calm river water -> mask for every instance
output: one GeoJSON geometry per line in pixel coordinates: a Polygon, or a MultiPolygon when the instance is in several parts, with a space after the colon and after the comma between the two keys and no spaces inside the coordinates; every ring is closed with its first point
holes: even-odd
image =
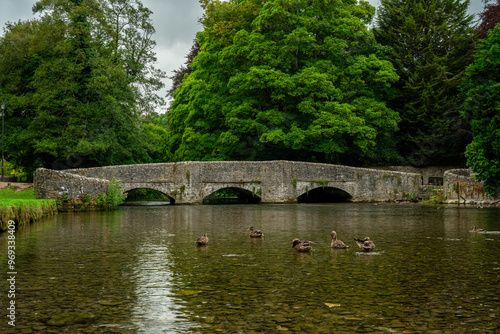
{"type": "MultiPolygon", "coordinates": [[[[408,204],[366,204],[345,203],[313,205],[247,205],[124,207],[112,212],[62,213],[16,230],[16,328],[9,327],[6,313],[8,284],[4,278],[1,283],[2,302],[1,333],[214,333],[373,333],[500,333],[500,212],[498,208],[451,207],[408,204]],[[359,253],[352,238],[368,236],[376,243],[376,253],[359,253]],[[297,253],[290,245],[294,237],[314,241],[313,250],[310,254],[297,253]],[[351,246],[346,250],[331,250],[331,230],[337,230],[339,239],[351,246]],[[251,225],[264,231],[264,239],[250,239],[247,230],[251,225]],[[204,232],[208,233],[210,245],[198,248],[193,241],[204,232]],[[486,229],[488,233],[471,233],[473,224],[486,229]]],[[[0,257],[2,278],[7,272],[7,233],[0,235],[0,257]]]]}

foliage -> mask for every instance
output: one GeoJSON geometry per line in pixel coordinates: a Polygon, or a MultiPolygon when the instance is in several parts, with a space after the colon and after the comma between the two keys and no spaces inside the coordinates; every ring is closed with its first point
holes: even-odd
{"type": "Polygon", "coordinates": [[[460,118],[459,109],[460,99],[459,86],[463,71],[470,61],[474,34],[472,24],[473,17],[467,13],[469,0],[418,0],[414,1],[398,0],[382,0],[378,13],[377,27],[374,32],[378,42],[391,48],[389,59],[395,66],[399,79],[396,85],[397,95],[387,105],[399,113],[402,118],[398,135],[398,149],[405,159],[405,163],[418,166],[428,164],[463,164],[463,152],[466,144],[470,143],[470,134],[466,121],[460,118]]]}
{"type": "Polygon", "coordinates": [[[56,199],[56,202],[58,210],[63,210],[65,205],[70,201],[69,196],[66,192],[56,199]]]}
{"type": "Polygon", "coordinates": [[[216,191],[207,196],[209,198],[230,198],[239,197],[239,193],[237,190],[230,188],[224,188],[216,191]]]}
{"type": "Polygon", "coordinates": [[[192,71],[190,66],[196,56],[200,50],[200,46],[197,40],[198,39],[194,39],[193,44],[188,55],[185,56],[186,60],[185,64],[178,69],[173,71],[174,74],[168,78],[172,80],[172,86],[168,92],[168,96],[173,97],[173,93],[178,89],[183,80],[185,76],[190,74],[192,71]]]}
{"type": "Polygon", "coordinates": [[[154,42],[151,37],[154,32],[150,17],[151,12],[138,1],[110,0],[103,1],[61,0],[40,0],[33,8],[40,18],[7,25],[4,36],[0,40],[0,92],[6,104],[6,150],[9,160],[17,166],[24,166],[29,174],[38,166],[58,169],[144,162],[151,161],[145,148],[147,144],[140,120],[141,113],[148,113],[163,100],[154,96],[154,91],[162,87],[161,79],[166,76],[151,66],[156,60],[153,50],[154,42]]]}
{"type": "Polygon", "coordinates": [[[167,130],[162,126],[151,123],[147,123],[143,125],[144,137],[145,137],[146,149],[151,160],[151,162],[162,162],[169,161],[171,157],[168,146],[169,134],[167,130]]]}
{"type": "Polygon", "coordinates": [[[466,78],[462,86],[462,90],[465,100],[463,107],[463,113],[465,117],[470,117],[471,126],[474,139],[472,143],[468,145],[466,153],[467,163],[477,175],[477,179],[484,182],[485,190],[492,195],[500,185],[500,107],[498,101],[500,101],[500,26],[497,25],[494,29],[490,30],[487,38],[480,41],[474,56],[474,62],[466,69],[466,78]]]}
{"type": "Polygon", "coordinates": [[[152,200],[164,200],[168,199],[168,196],[158,191],[152,189],[148,189],[142,188],[140,189],[134,189],[127,192],[127,198],[126,196],[127,201],[152,200]]]}
{"type": "Polygon", "coordinates": [[[175,160],[252,160],[281,159],[354,163],[367,163],[366,158],[374,158],[378,154],[381,160],[389,157],[393,132],[397,129],[398,115],[386,106],[383,100],[390,95],[391,83],[397,80],[393,65],[380,58],[384,51],[376,42],[365,24],[371,20],[375,9],[365,2],[347,1],[296,1],[275,0],[263,2],[259,0],[233,1],[226,2],[202,0],[205,13],[202,20],[205,29],[196,36],[200,49],[190,65],[191,73],[184,75],[184,80],[175,92],[169,120],[172,131],[169,140],[175,160]]]}
{"type": "Polygon", "coordinates": [[[430,196],[428,200],[422,201],[422,203],[427,204],[443,204],[447,200],[447,196],[445,195],[442,187],[438,188],[430,188],[434,195],[430,196]]]}
{"type": "Polygon", "coordinates": [[[494,28],[500,21],[500,0],[493,1],[493,3],[487,0],[483,0],[485,7],[482,13],[478,14],[481,20],[480,24],[476,28],[476,30],[480,39],[486,38],[488,31],[494,28]]]}
{"type": "Polygon", "coordinates": [[[123,187],[121,185],[120,181],[113,178],[110,182],[107,193],[99,195],[96,200],[96,204],[101,208],[105,210],[111,210],[124,203],[127,196],[123,191],[123,187]]]}

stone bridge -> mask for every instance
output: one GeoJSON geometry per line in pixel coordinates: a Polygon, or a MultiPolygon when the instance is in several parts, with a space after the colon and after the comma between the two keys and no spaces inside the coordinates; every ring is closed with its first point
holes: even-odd
{"type": "Polygon", "coordinates": [[[39,168],[35,173],[35,190],[39,198],[59,198],[66,194],[66,198],[77,199],[88,194],[96,195],[106,191],[110,180],[120,179],[125,191],[143,188],[154,189],[167,195],[172,203],[187,204],[201,204],[206,197],[221,189],[231,188],[257,203],[290,203],[305,202],[314,197],[326,199],[330,201],[380,201],[401,200],[418,194],[421,181],[421,174],[361,168],[319,163],[280,161],[246,162],[241,161],[212,161],[208,162],[186,162],[128,165],[75,169],[60,171],[39,168]]]}

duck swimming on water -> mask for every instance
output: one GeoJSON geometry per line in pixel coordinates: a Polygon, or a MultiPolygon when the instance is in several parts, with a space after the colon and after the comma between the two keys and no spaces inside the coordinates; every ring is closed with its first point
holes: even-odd
{"type": "Polygon", "coordinates": [[[354,238],[354,239],[356,243],[363,251],[367,252],[372,251],[375,247],[374,243],[370,239],[369,237],[364,238],[366,239],[362,239],[354,238]]]}
{"type": "Polygon", "coordinates": [[[348,246],[342,241],[337,239],[337,235],[336,231],[331,231],[332,240],[331,243],[331,247],[333,248],[337,248],[342,249],[350,247],[348,246]]]}
{"type": "Polygon", "coordinates": [[[208,239],[207,234],[206,231],[203,235],[196,239],[198,240],[194,241],[199,245],[207,245],[209,242],[209,237],[208,239]]]}
{"type": "Polygon", "coordinates": [[[292,240],[292,247],[296,249],[297,251],[302,252],[307,252],[311,250],[312,248],[309,242],[307,241],[300,241],[300,240],[296,238],[292,240]]]}
{"type": "Polygon", "coordinates": [[[258,238],[263,236],[263,233],[259,230],[254,229],[254,227],[250,227],[248,230],[250,231],[250,237],[253,238],[258,238]]]}
{"type": "Polygon", "coordinates": [[[481,228],[476,228],[476,226],[475,224],[472,228],[472,232],[476,233],[481,232],[486,232],[486,230],[481,228]]]}

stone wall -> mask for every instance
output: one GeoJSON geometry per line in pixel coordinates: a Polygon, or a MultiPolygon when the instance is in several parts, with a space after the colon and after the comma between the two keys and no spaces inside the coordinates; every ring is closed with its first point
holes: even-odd
{"type": "Polygon", "coordinates": [[[476,179],[472,177],[470,169],[453,169],[445,172],[443,190],[447,198],[447,203],[471,203],[482,202],[486,203],[495,201],[498,196],[492,196],[485,191],[482,183],[477,181],[476,179]]]}
{"type": "Polygon", "coordinates": [[[96,195],[107,192],[109,181],[91,177],[86,177],[61,171],[40,168],[35,171],[34,184],[34,190],[38,199],[57,199],[61,198],[65,195],[71,200],[77,201],[83,196],[87,194],[96,195]]]}
{"type": "Polygon", "coordinates": [[[421,175],[421,185],[426,185],[430,183],[429,180],[433,178],[444,178],[444,173],[448,170],[454,169],[458,169],[458,167],[448,166],[433,166],[425,167],[419,168],[421,167],[405,166],[387,166],[385,167],[376,167],[376,169],[386,170],[391,171],[397,171],[407,173],[413,173],[421,175]]]}
{"type": "MultiPolygon", "coordinates": [[[[59,198],[65,194],[72,200],[77,200],[87,194],[95,195],[107,192],[109,181],[114,178],[121,180],[125,191],[140,188],[148,188],[157,190],[169,196],[173,203],[202,203],[204,198],[220,189],[229,188],[243,189],[248,194],[259,197],[261,203],[296,203],[299,197],[315,189],[329,187],[347,193],[353,201],[389,201],[422,198],[426,188],[421,186],[422,173],[360,168],[329,164],[283,161],[245,162],[223,161],[210,162],[185,162],[114,166],[58,171],[43,169],[36,170],[34,186],[38,197],[51,199],[59,198]]],[[[447,196],[448,203],[455,203],[459,200],[472,202],[483,201],[494,201],[495,198],[486,193],[482,185],[470,176],[470,171],[465,169],[455,169],[444,172],[443,194],[447,196]]],[[[426,174],[436,176],[440,173],[434,167],[433,171],[426,174]]]]}
{"type": "Polygon", "coordinates": [[[278,203],[297,202],[298,197],[316,188],[329,187],[340,189],[350,194],[353,201],[381,201],[402,200],[410,196],[418,196],[420,180],[420,174],[392,171],[388,171],[327,164],[285,161],[244,162],[224,161],[212,161],[210,162],[186,162],[115,166],[65,170],[66,173],[102,180],[120,179],[125,191],[137,188],[149,188],[157,190],[167,195],[176,203],[202,203],[203,198],[222,188],[239,188],[260,197],[262,203],[278,203]]]}

